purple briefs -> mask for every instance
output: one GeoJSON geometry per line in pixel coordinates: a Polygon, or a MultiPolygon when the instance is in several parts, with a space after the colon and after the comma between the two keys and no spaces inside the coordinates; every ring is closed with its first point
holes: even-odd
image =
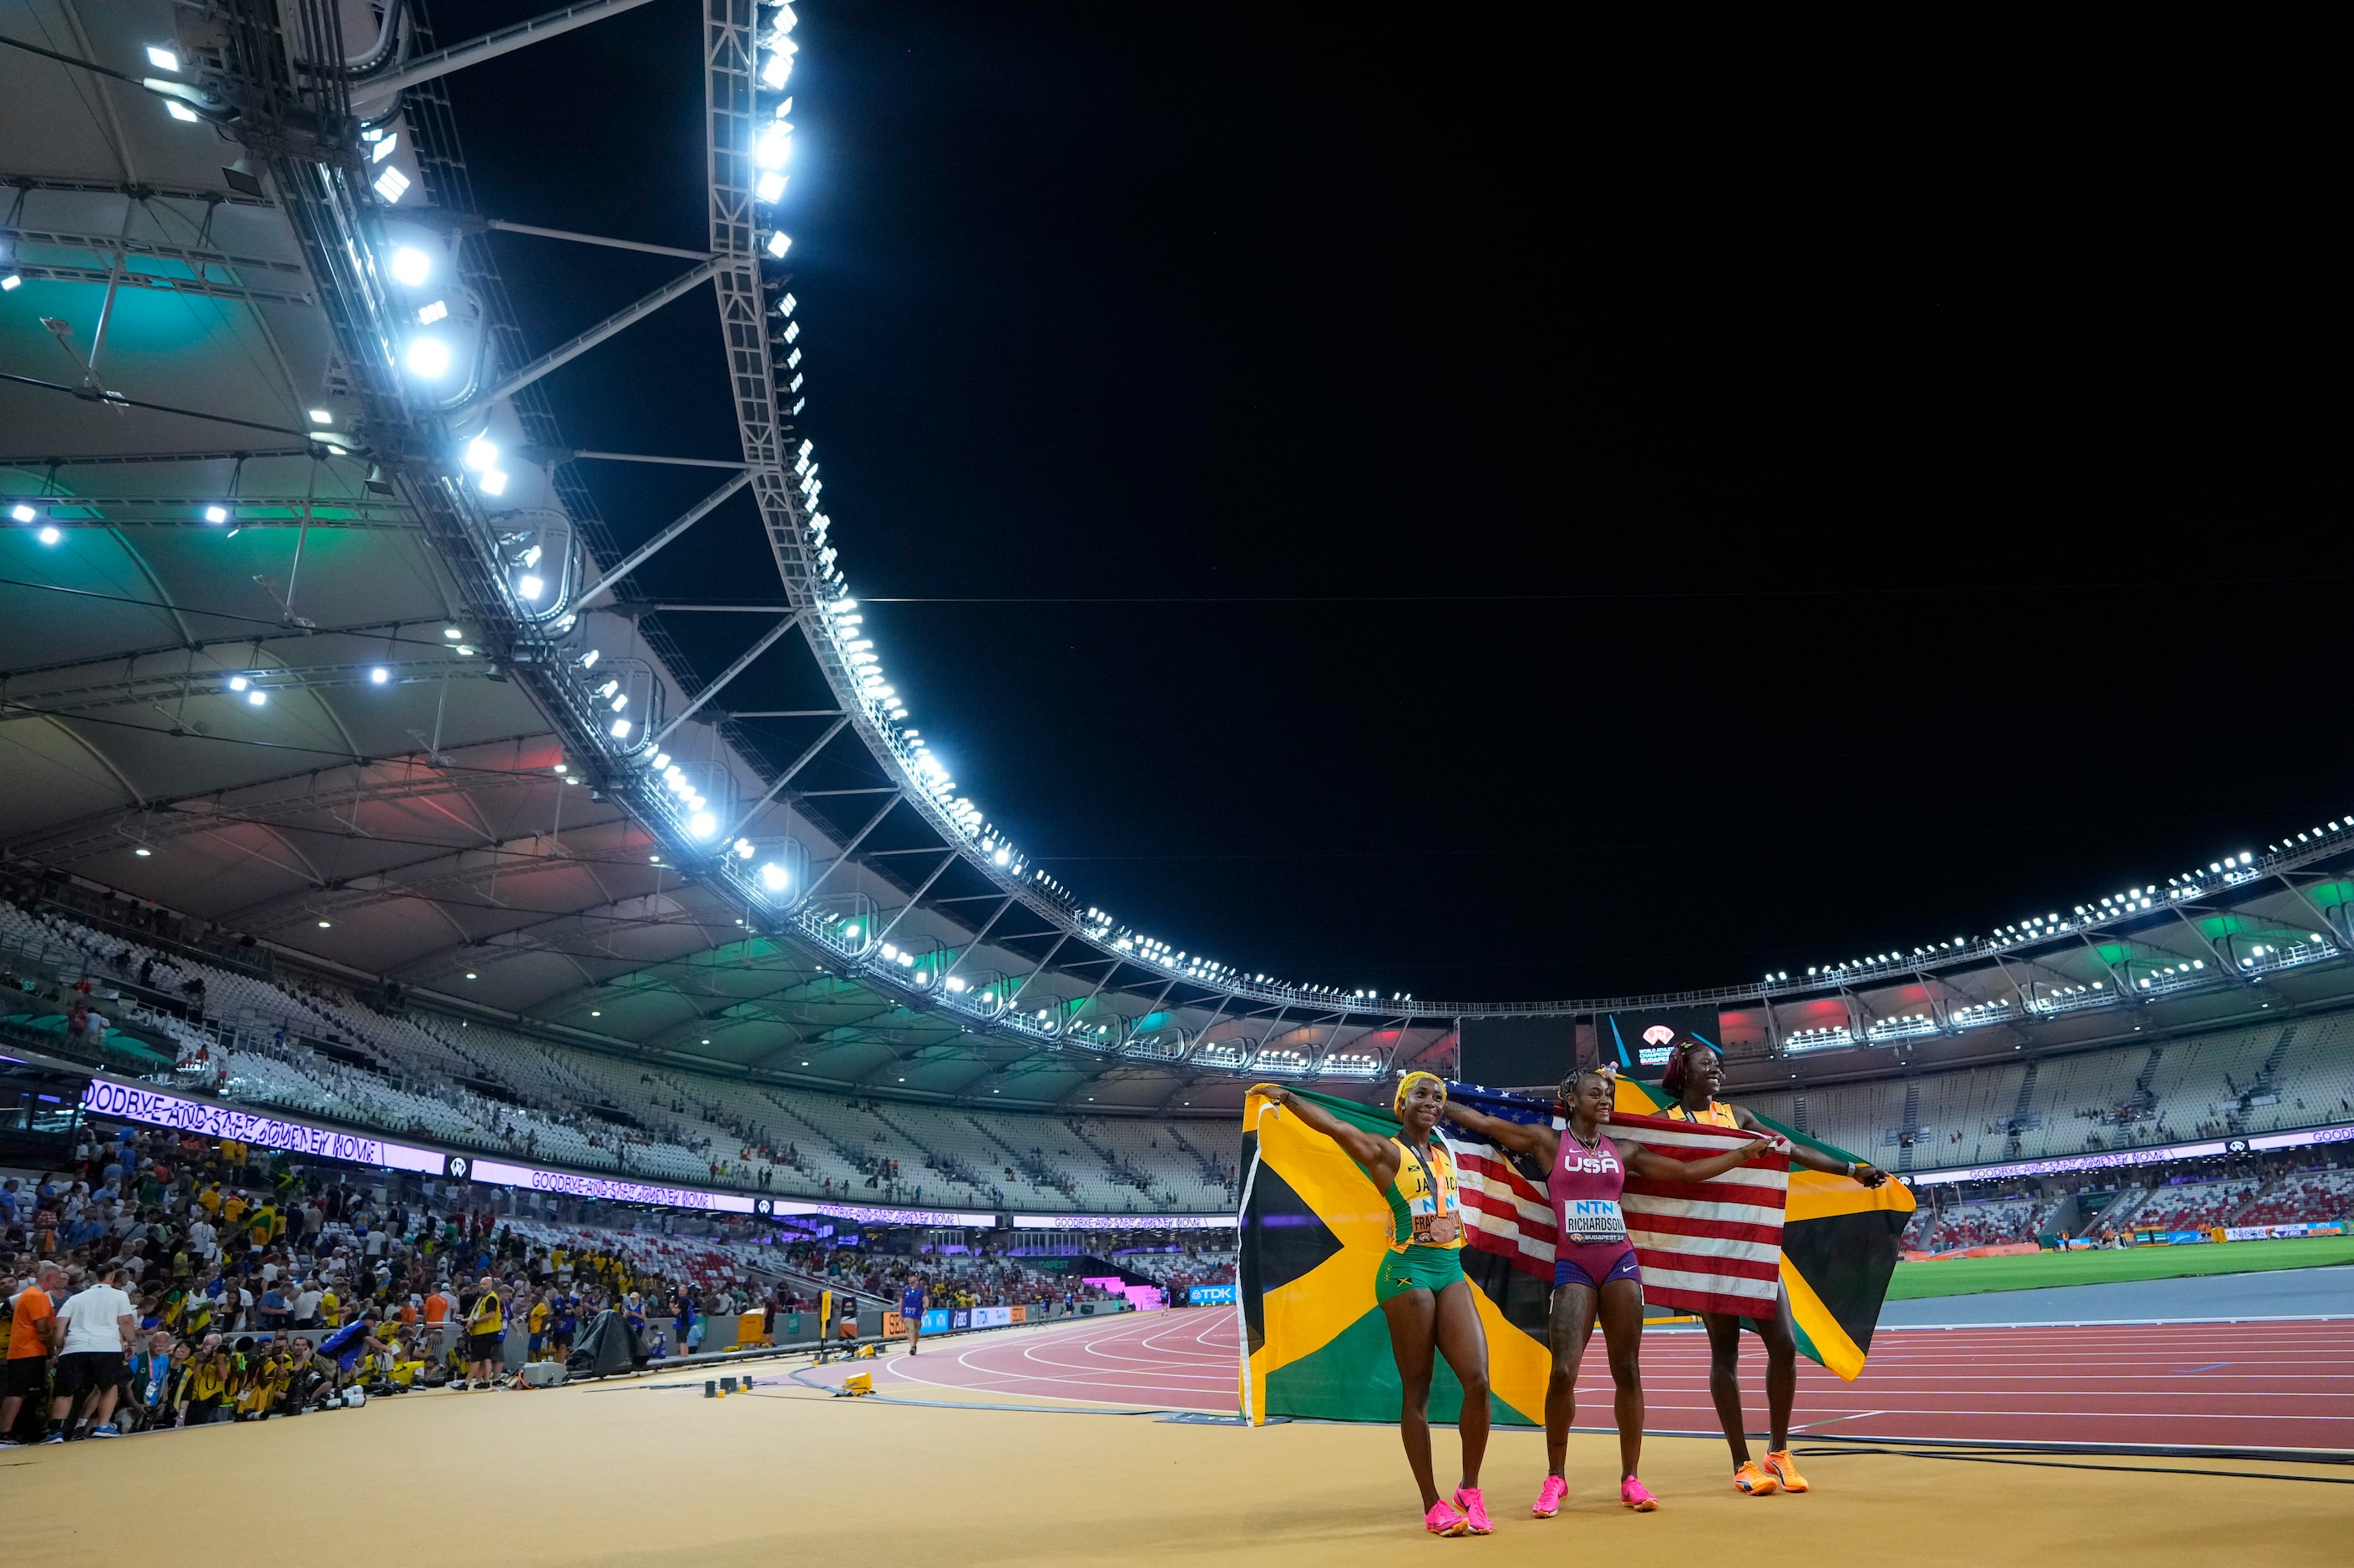
{"type": "Polygon", "coordinates": [[[1598,1292],[1603,1285],[1615,1279],[1629,1279],[1640,1284],[1640,1273],[1635,1251],[1629,1243],[1563,1246],[1557,1249],[1554,1280],[1555,1288],[1566,1284],[1579,1284],[1598,1292]]]}

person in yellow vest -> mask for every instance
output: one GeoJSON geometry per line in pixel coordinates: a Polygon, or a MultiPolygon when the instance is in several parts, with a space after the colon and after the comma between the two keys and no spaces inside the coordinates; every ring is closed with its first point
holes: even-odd
{"type": "Polygon", "coordinates": [[[466,1319],[467,1347],[465,1377],[480,1387],[489,1387],[498,1379],[503,1335],[502,1304],[493,1277],[486,1275],[479,1278],[479,1294],[466,1319]]]}
{"type": "Polygon", "coordinates": [[[1394,1240],[1374,1277],[1374,1295],[1386,1318],[1394,1359],[1404,1389],[1400,1427],[1408,1462],[1422,1496],[1426,1530],[1443,1537],[1492,1532],[1479,1484],[1490,1419],[1487,1344],[1472,1287],[1460,1264],[1464,1230],[1458,1171],[1437,1125],[1447,1107],[1446,1084],[1433,1074],[1414,1071],[1401,1080],[1393,1105],[1404,1125],[1396,1137],[1380,1138],[1271,1083],[1256,1086],[1250,1092],[1299,1117],[1306,1126],[1333,1140],[1361,1169],[1390,1210],[1394,1240]],[[1458,1427],[1461,1445],[1460,1486],[1444,1498],[1435,1485],[1427,1410],[1435,1352],[1444,1357],[1464,1391],[1458,1427]]]}
{"type": "MultiPolygon", "coordinates": [[[[1776,1319],[1766,1320],[1716,1313],[1700,1314],[1711,1343],[1711,1395],[1731,1450],[1736,1488],[1746,1495],[1764,1496],[1778,1490],[1804,1494],[1811,1486],[1795,1467],[1788,1446],[1789,1420],[1795,1394],[1797,1347],[1786,1286],[1776,1319]],[[1762,1466],[1752,1460],[1747,1444],[1737,1369],[1742,1328],[1756,1332],[1766,1349],[1770,1446],[1762,1466]]],[[[1712,1046],[1693,1038],[1676,1045],[1662,1073],[1661,1086],[1670,1100],[1667,1118],[1775,1136],[1753,1113],[1714,1098],[1723,1081],[1723,1060],[1712,1046]]],[[[1867,1162],[1840,1160],[1795,1141],[1787,1150],[1793,1165],[1854,1179],[1870,1188],[1887,1181],[1887,1173],[1867,1162]]]]}
{"type": "Polygon", "coordinates": [[[222,1202],[221,1213],[225,1224],[230,1227],[236,1227],[250,1206],[246,1195],[240,1191],[232,1191],[222,1202]]]}

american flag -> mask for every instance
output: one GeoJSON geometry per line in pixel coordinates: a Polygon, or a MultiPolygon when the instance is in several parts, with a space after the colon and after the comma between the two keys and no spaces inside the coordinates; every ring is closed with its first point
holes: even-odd
{"type": "MultiPolygon", "coordinates": [[[[1788,1180],[1788,1159],[1777,1154],[1751,1162],[1702,1183],[1663,1181],[1628,1176],[1621,1203],[1641,1268],[1646,1303],[1686,1310],[1768,1317],[1776,1310],[1782,1226],[1788,1180]]],[[[1524,1160],[1451,1123],[1441,1123],[1459,1171],[1469,1247],[1551,1284],[1557,1236],[1543,1174],[1524,1160]]],[[[1605,1129],[1613,1137],[1680,1160],[1697,1160],[1751,1141],[1751,1134],[1704,1125],[1617,1113],[1605,1129]]],[[[1508,1120],[1564,1126],[1551,1103],[1450,1083],[1449,1099],[1508,1120]]]]}

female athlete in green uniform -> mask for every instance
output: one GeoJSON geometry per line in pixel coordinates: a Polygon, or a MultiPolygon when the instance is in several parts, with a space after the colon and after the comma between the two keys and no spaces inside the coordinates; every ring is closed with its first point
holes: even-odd
{"type": "Polygon", "coordinates": [[[1426,1529],[1438,1535],[1487,1534],[1492,1530],[1478,1484],[1490,1423],[1487,1346],[1472,1290],[1459,1262],[1463,1226],[1457,1171],[1437,1127],[1447,1101],[1443,1080],[1417,1071],[1403,1079],[1393,1104],[1405,1124],[1398,1138],[1383,1139],[1355,1128],[1277,1086],[1261,1084],[1251,1091],[1298,1115],[1305,1125],[1332,1139],[1363,1171],[1386,1199],[1394,1219],[1393,1243],[1375,1276],[1375,1298],[1387,1318],[1393,1351],[1404,1389],[1400,1424],[1405,1452],[1424,1500],[1426,1529]],[[1461,1484],[1449,1499],[1441,1497],[1434,1482],[1426,1406],[1436,1349],[1464,1389],[1458,1428],[1461,1444],[1461,1484]]]}

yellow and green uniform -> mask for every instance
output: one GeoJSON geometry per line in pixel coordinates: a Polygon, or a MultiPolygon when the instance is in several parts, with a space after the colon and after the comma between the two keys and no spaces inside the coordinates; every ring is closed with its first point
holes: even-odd
{"type": "Polygon", "coordinates": [[[1383,1192],[1393,1217],[1393,1243],[1375,1275],[1374,1294],[1377,1304],[1408,1290],[1426,1289],[1435,1293],[1466,1278],[1459,1259],[1464,1235],[1458,1173],[1446,1142],[1434,1132],[1421,1151],[1395,1138],[1391,1140],[1401,1151],[1397,1174],[1383,1192]]]}
{"type": "Polygon", "coordinates": [[[1734,1107],[1723,1102],[1712,1099],[1702,1112],[1697,1115],[1690,1113],[1680,1104],[1670,1107],[1665,1113],[1666,1118],[1691,1121],[1702,1124],[1738,1129],[1739,1124],[1734,1107]]]}

